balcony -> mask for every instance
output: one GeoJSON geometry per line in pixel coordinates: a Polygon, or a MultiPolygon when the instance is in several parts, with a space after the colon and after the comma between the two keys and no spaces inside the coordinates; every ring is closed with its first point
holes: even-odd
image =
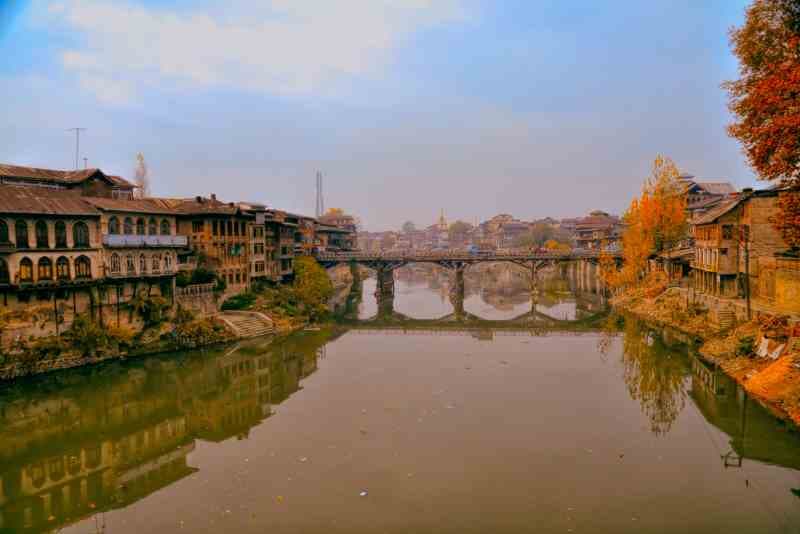
{"type": "Polygon", "coordinates": [[[110,248],[165,248],[186,247],[188,243],[187,236],[179,235],[125,235],[107,234],[103,236],[103,245],[110,248]]]}

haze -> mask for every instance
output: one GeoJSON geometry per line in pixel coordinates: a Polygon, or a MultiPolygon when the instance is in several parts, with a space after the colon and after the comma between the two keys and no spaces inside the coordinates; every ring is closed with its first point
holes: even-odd
{"type": "Polygon", "coordinates": [[[65,169],[74,166],[74,140],[67,127],[86,127],[80,150],[92,166],[132,178],[136,152],[143,152],[152,171],[154,195],[185,196],[213,192],[227,200],[250,200],[313,215],[315,171],[324,172],[326,205],[358,214],[367,230],[397,229],[408,218],[422,225],[432,223],[443,208],[449,219],[484,219],[503,211],[524,219],[581,215],[594,208],[620,213],[641,184],[656,153],[670,155],[683,170],[707,179],[725,179],[740,187],[755,181],[736,143],[724,133],[729,120],[720,83],[736,76],[736,64],[727,47],[727,28],[741,22],[745,0],[619,2],[424,0],[293,0],[208,2],[183,0],[0,1],[0,95],[4,102],[0,132],[0,162],[65,169]]]}

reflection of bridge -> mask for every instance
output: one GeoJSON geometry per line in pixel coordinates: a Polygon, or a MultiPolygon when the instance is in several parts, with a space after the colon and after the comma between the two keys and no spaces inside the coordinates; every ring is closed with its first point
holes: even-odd
{"type": "MultiPolygon", "coordinates": [[[[463,316],[464,282],[464,270],[471,265],[482,263],[509,262],[530,270],[531,278],[531,290],[535,292],[538,270],[549,265],[571,264],[576,265],[577,274],[582,279],[592,277],[599,279],[597,271],[600,255],[599,251],[539,252],[499,253],[495,252],[479,253],[455,252],[420,252],[416,251],[395,253],[391,252],[375,253],[357,252],[321,253],[316,256],[317,261],[326,269],[344,264],[354,265],[359,264],[376,271],[378,284],[376,291],[379,301],[392,301],[394,294],[394,270],[412,263],[429,263],[452,270],[455,274],[455,283],[453,289],[453,304],[457,314],[463,316]]],[[[620,252],[609,252],[609,256],[617,261],[620,257],[620,252]]]]}

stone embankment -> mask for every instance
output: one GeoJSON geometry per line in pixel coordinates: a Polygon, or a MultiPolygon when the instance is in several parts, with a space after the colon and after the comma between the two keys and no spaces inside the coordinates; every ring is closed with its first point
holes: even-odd
{"type": "Polygon", "coordinates": [[[740,314],[741,303],[727,299],[694,299],[685,289],[671,288],[650,297],[647,289],[632,290],[611,300],[615,308],[629,312],[652,324],[673,328],[692,336],[698,343],[700,356],[721,369],[744,387],[747,392],[779,416],[800,425],[800,322],[795,318],[779,317],[761,309],[753,313],[753,319],[748,320],[740,314]]]}

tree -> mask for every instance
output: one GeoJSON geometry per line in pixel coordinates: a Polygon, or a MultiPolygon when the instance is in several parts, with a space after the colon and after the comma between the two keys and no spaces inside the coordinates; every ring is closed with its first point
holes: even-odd
{"type": "Polygon", "coordinates": [[[150,196],[150,191],[149,170],[142,153],[137,153],[137,165],[135,171],[135,184],[138,188],[136,193],[139,198],[146,198],[150,196]]]}
{"type": "Polygon", "coordinates": [[[459,220],[457,220],[450,225],[448,230],[449,236],[450,241],[459,242],[464,241],[467,235],[472,229],[472,225],[466,222],[459,220]]]}
{"type": "Polygon", "coordinates": [[[658,155],[655,160],[651,174],[646,181],[640,196],[633,199],[623,218],[626,226],[622,236],[623,248],[623,265],[621,270],[612,269],[612,264],[601,260],[606,281],[613,286],[636,285],[644,275],[649,257],[654,253],[670,248],[686,235],[688,225],[686,216],[684,187],[677,167],[671,159],[658,155]]]}
{"type": "Polygon", "coordinates": [[[304,256],[295,259],[294,268],[295,279],[293,285],[293,289],[298,301],[302,304],[309,316],[313,321],[327,312],[326,303],[333,294],[333,286],[325,270],[312,257],[304,256]]]}
{"type": "Polygon", "coordinates": [[[414,223],[411,221],[406,221],[402,226],[401,231],[404,233],[411,233],[416,231],[416,227],[414,223]]]}
{"type": "Polygon", "coordinates": [[[778,204],[779,210],[772,222],[789,246],[795,249],[800,248],[800,191],[800,85],[800,4],[795,0],[755,0],[747,10],[744,25],[731,31],[730,39],[733,50],[740,63],[740,79],[724,83],[729,95],[729,107],[736,120],[728,128],[729,133],[740,141],[750,164],[761,179],[780,183],[788,190],[782,193],[778,204]]]}

